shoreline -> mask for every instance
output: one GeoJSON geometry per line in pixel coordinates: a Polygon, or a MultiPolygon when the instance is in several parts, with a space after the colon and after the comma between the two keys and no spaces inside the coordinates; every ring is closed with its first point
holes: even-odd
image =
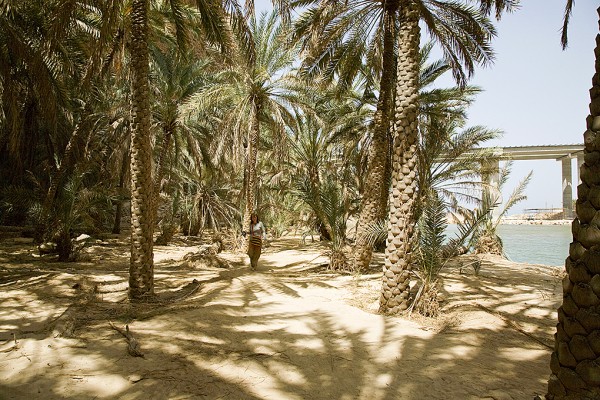
{"type": "MultiPolygon", "coordinates": [[[[573,220],[543,220],[539,219],[535,220],[523,219],[508,219],[504,218],[499,225],[532,225],[555,226],[568,226],[572,224],[573,220]]],[[[460,224],[460,221],[456,221],[451,219],[447,219],[447,223],[453,225],[460,224]]]]}
{"type": "Polygon", "coordinates": [[[500,225],[570,225],[574,221],[571,219],[552,220],[532,219],[533,220],[527,219],[516,219],[504,218],[500,223],[500,225]]]}

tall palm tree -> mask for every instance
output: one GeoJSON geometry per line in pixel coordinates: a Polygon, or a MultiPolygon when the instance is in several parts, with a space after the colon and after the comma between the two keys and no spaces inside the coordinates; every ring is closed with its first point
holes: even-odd
{"type": "Polygon", "coordinates": [[[74,77],[73,92],[74,104],[80,104],[72,109],[74,124],[67,131],[69,135],[61,155],[61,159],[56,169],[52,171],[49,186],[43,200],[40,224],[38,228],[38,235],[45,229],[44,225],[49,217],[62,188],[68,177],[75,170],[81,154],[78,151],[89,138],[92,132],[90,117],[93,112],[97,88],[108,71],[106,67],[106,60],[110,58],[107,51],[115,35],[114,27],[116,20],[120,15],[121,6],[118,2],[110,1],[102,2],[96,1],[84,6],[75,0],[69,0],[54,4],[54,14],[55,23],[66,26],[67,32],[74,36],[69,40],[74,43],[85,43],[78,46],[78,51],[81,61],[72,63],[79,66],[79,72],[74,77]],[[98,37],[96,38],[91,32],[95,32],[98,37]],[[84,30],[78,26],[85,26],[84,30]]]}
{"type": "MultiPolygon", "coordinates": [[[[157,139],[156,152],[156,164],[154,182],[155,191],[154,196],[154,216],[157,217],[159,197],[162,189],[165,184],[164,179],[170,165],[176,161],[176,157],[172,153],[173,144],[177,145],[183,138],[178,140],[177,136],[186,136],[189,131],[189,126],[185,126],[188,121],[180,112],[187,100],[202,88],[205,83],[205,68],[209,63],[196,60],[194,56],[186,57],[172,53],[177,50],[170,46],[165,49],[153,45],[150,50],[152,57],[152,63],[153,71],[157,79],[153,79],[153,90],[155,94],[154,117],[161,129],[161,136],[157,139]]],[[[165,222],[170,225],[170,220],[165,222]]]]}
{"type": "MultiPolygon", "coordinates": [[[[420,296],[431,290],[432,295],[436,294],[435,277],[443,265],[444,253],[454,248],[458,249],[474,231],[474,224],[469,224],[459,238],[454,238],[451,246],[440,247],[444,222],[435,220],[440,213],[452,212],[457,213],[462,217],[469,217],[475,215],[465,205],[478,204],[481,190],[480,171],[482,162],[489,160],[492,155],[490,151],[475,149],[485,142],[498,136],[499,132],[479,126],[464,128],[467,120],[467,110],[480,90],[473,86],[442,88],[431,88],[437,79],[451,69],[442,59],[432,62],[428,60],[433,45],[429,43],[421,49],[420,59],[419,92],[419,139],[417,157],[417,193],[415,198],[414,219],[417,223],[419,237],[417,253],[414,263],[419,270],[413,273],[421,282],[419,294],[409,303],[413,306],[418,304],[420,296]]],[[[387,235],[387,230],[382,221],[369,231],[370,242],[384,241],[387,235]]],[[[474,222],[481,222],[481,218],[468,219],[474,222]]],[[[434,300],[425,304],[438,304],[434,300]]]]}
{"type": "Polygon", "coordinates": [[[347,128],[356,129],[356,125],[349,127],[343,120],[349,116],[353,124],[358,122],[357,114],[361,113],[360,107],[356,108],[353,99],[341,99],[336,96],[330,98],[328,104],[315,105],[321,111],[318,118],[312,114],[307,114],[299,121],[292,144],[293,151],[290,158],[290,169],[295,186],[294,194],[310,207],[316,218],[320,235],[330,241],[330,268],[335,270],[340,269],[347,269],[347,257],[344,251],[346,239],[346,225],[349,215],[356,212],[357,197],[355,160],[359,158],[356,146],[352,146],[353,151],[348,152],[345,148],[345,142],[337,136],[348,136],[347,128]]]}
{"type": "Polygon", "coordinates": [[[250,16],[248,27],[249,36],[236,35],[239,52],[235,59],[236,64],[229,67],[216,77],[216,82],[194,97],[189,103],[201,109],[221,108],[230,108],[224,118],[222,131],[233,135],[232,145],[243,152],[244,166],[244,207],[243,228],[250,226],[250,214],[257,208],[257,194],[258,190],[257,167],[258,152],[261,132],[267,126],[272,134],[284,138],[284,127],[294,122],[294,116],[290,105],[294,103],[295,99],[290,90],[289,77],[285,74],[292,66],[297,56],[297,48],[288,46],[283,26],[279,24],[276,12],[269,15],[263,14],[258,18],[250,16]]]}
{"type": "MultiPolygon", "coordinates": [[[[455,78],[459,84],[463,85],[472,73],[475,64],[485,65],[491,62],[493,54],[489,43],[496,32],[483,13],[464,5],[454,2],[408,0],[402,2],[399,9],[399,20],[397,76],[393,134],[393,164],[388,223],[388,236],[382,286],[380,300],[380,312],[394,314],[406,310],[409,305],[409,281],[415,240],[414,236],[416,220],[415,208],[417,195],[417,163],[419,98],[418,93],[420,29],[419,20],[423,20],[434,40],[441,46],[445,60],[452,69],[455,78]]],[[[499,16],[503,8],[510,9],[514,6],[513,2],[498,1],[481,2],[481,10],[488,13],[494,4],[499,16]]]]}
{"type": "Polygon", "coordinates": [[[129,296],[133,299],[139,299],[154,293],[153,255],[153,237],[154,225],[152,208],[153,200],[152,164],[152,151],[150,131],[151,117],[149,77],[148,22],[148,12],[149,4],[148,0],[132,0],[131,11],[131,56],[130,67],[132,79],[132,115],[131,152],[131,255],[129,273],[129,296]]]}
{"type": "Polygon", "coordinates": [[[372,247],[365,236],[372,225],[383,218],[387,201],[386,178],[389,145],[388,132],[390,123],[394,85],[397,20],[398,1],[363,1],[358,0],[342,3],[325,1],[310,9],[301,16],[296,23],[295,38],[302,38],[303,47],[308,50],[300,73],[309,74],[320,73],[330,80],[336,75],[340,86],[349,86],[358,74],[363,73],[373,80],[365,89],[369,92],[376,83],[379,90],[379,94],[373,119],[373,127],[367,152],[367,174],[362,195],[361,211],[357,228],[357,238],[354,251],[354,267],[359,270],[368,267],[372,253],[372,247]]]}
{"type": "MultiPolygon", "coordinates": [[[[149,74],[149,0],[132,0],[131,9],[131,58],[130,65],[132,80],[132,121],[131,156],[131,215],[131,249],[129,291],[130,298],[137,299],[153,294],[153,271],[154,193],[152,174],[152,152],[150,132],[151,120],[149,74]]],[[[231,51],[230,30],[242,35],[247,32],[242,23],[243,19],[237,2],[225,2],[217,5],[196,1],[197,8],[202,24],[202,30],[208,43],[219,45],[225,51],[231,51]]],[[[169,0],[176,29],[183,27],[182,14],[182,0],[169,0]]],[[[182,32],[177,35],[179,44],[183,42],[182,32]]]]}
{"type": "MultiPolygon", "coordinates": [[[[551,357],[550,367],[552,372],[549,379],[546,399],[600,399],[600,367],[596,356],[600,353],[600,316],[598,312],[600,301],[600,254],[598,250],[600,239],[596,217],[600,211],[600,204],[597,199],[600,192],[600,157],[598,157],[600,130],[600,39],[600,32],[596,37],[595,53],[596,57],[595,67],[590,94],[590,112],[586,120],[587,129],[584,134],[584,162],[580,170],[581,183],[578,188],[578,197],[576,205],[576,217],[572,225],[573,238],[565,264],[567,275],[563,280],[563,302],[558,311],[558,320],[554,351],[551,357]]],[[[567,28],[574,1],[569,0],[566,7],[562,39],[563,49],[567,44],[567,28]]],[[[600,7],[597,11],[600,18],[600,7]]]]}

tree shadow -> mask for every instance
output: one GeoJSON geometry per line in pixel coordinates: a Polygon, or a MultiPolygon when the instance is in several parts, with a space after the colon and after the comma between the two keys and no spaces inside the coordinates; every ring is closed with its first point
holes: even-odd
{"type": "MultiPolygon", "coordinates": [[[[72,281],[80,282],[77,273],[32,276],[20,285],[8,283],[0,305],[0,326],[19,331],[20,349],[0,354],[0,399],[115,398],[131,399],[160,398],[251,399],[426,399],[531,398],[545,389],[550,350],[530,337],[551,340],[552,314],[529,313],[538,294],[545,286],[531,283],[526,271],[510,271],[517,278],[522,274],[523,284],[507,292],[500,279],[483,268],[480,276],[447,274],[444,278],[446,285],[462,285],[460,298],[444,291],[449,323],[437,330],[425,329],[415,322],[401,318],[370,314],[345,303],[338,287],[345,281],[322,282],[319,275],[300,270],[295,262],[280,268],[266,257],[265,261],[274,272],[252,271],[248,267],[188,269],[164,263],[156,265],[156,278],[161,284],[161,291],[153,303],[128,303],[119,289],[126,281],[126,269],[90,273],[86,291],[72,289],[72,281]],[[45,313],[30,314],[31,307],[65,311],[72,305],[75,326],[72,337],[55,337],[47,330],[32,331],[35,326],[47,324],[50,319],[45,313]],[[141,344],[145,358],[130,357],[126,352],[126,341],[108,325],[109,320],[121,326],[128,324],[132,333],[141,344]],[[498,318],[492,326],[485,325],[482,315],[498,318]],[[526,334],[510,326],[510,321],[520,324],[526,334]],[[523,296],[533,301],[523,306],[523,296]],[[31,317],[9,317],[29,313],[31,317]]],[[[547,293],[546,302],[557,303],[556,293],[547,293]]]]}

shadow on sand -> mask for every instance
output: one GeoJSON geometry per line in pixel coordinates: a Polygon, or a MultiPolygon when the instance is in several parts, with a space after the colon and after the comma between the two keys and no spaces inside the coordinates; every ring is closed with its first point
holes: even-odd
{"type": "MultiPolygon", "coordinates": [[[[545,391],[550,350],[531,337],[550,343],[554,315],[530,313],[521,298],[547,289],[528,283],[508,291],[495,276],[453,275],[445,279],[448,285],[464,285],[460,299],[446,291],[448,322],[442,329],[427,329],[410,320],[367,313],[344,302],[351,277],[327,278],[309,273],[311,259],[317,260],[323,249],[295,243],[295,247],[274,243],[262,259],[258,272],[240,264],[229,269],[188,270],[169,263],[156,265],[155,275],[162,291],[154,302],[132,304],[126,300],[127,269],[118,264],[66,266],[56,264],[19,266],[0,274],[0,351],[12,344],[12,332],[18,336],[19,348],[0,353],[0,399],[60,398],[179,399],[475,399],[486,398],[527,399],[545,391]],[[145,358],[131,357],[125,351],[125,339],[109,327],[109,321],[128,326],[141,345],[145,358]],[[489,326],[477,322],[482,314],[496,313],[499,323],[489,326]],[[72,321],[68,337],[57,336],[57,325],[72,321]],[[291,254],[284,255],[291,262],[282,266],[280,252],[303,253],[304,261],[291,254]],[[528,335],[508,325],[507,315],[528,335]],[[72,286],[82,282],[82,273],[88,279],[76,290],[72,286]]],[[[554,305],[556,293],[549,293],[546,300],[554,305]]],[[[523,282],[530,282],[530,277],[523,276],[523,282]]]]}

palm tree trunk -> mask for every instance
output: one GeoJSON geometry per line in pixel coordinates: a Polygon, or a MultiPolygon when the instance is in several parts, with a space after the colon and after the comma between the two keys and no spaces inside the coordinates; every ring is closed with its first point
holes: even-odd
{"type": "MultiPolygon", "coordinates": [[[[87,65],[83,80],[83,86],[81,92],[84,96],[88,96],[83,109],[79,120],[74,127],[68,142],[67,142],[61,162],[57,169],[51,176],[49,188],[42,205],[41,215],[41,219],[36,230],[36,240],[41,240],[41,236],[45,235],[46,226],[55,202],[60,193],[61,187],[67,174],[72,173],[78,161],[74,159],[74,152],[83,140],[82,135],[86,128],[85,124],[88,117],[92,112],[92,107],[91,100],[88,95],[91,91],[92,83],[91,77],[95,70],[93,61],[87,65]]],[[[88,143],[90,136],[88,133],[88,143]]]]}
{"type": "Polygon", "coordinates": [[[388,2],[384,11],[384,28],[383,69],[380,81],[380,94],[374,119],[374,129],[372,142],[369,148],[367,163],[367,176],[365,181],[361,212],[357,226],[356,241],[354,252],[355,269],[359,271],[368,268],[372,255],[372,245],[366,238],[369,229],[377,223],[382,216],[384,207],[383,190],[387,194],[386,168],[388,155],[388,131],[390,123],[390,114],[393,89],[395,36],[395,19],[398,6],[398,2],[388,2]]]}
{"type": "Polygon", "coordinates": [[[390,204],[386,253],[383,280],[380,301],[380,312],[393,314],[406,310],[408,306],[410,269],[412,261],[414,224],[414,208],[416,196],[416,178],[418,131],[417,127],[418,109],[419,46],[420,36],[418,9],[411,3],[400,7],[400,29],[398,37],[399,54],[398,56],[394,135],[392,185],[390,196],[390,204]]]}
{"type": "MultiPolygon", "coordinates": [[[[595,60],[595,71],[590,92],[590,113],[586,121],[587,129],[584,135],[584,162],[580,170],[581,183],[578,187],[578,199],[576,205],[577,215],[572,225],[573,239],[565,265],[567,274],[563,281],[563,304],[558,310],[558,322],[555,337],[555,347],[551,357],[550,367],[552,372],[549,379],[547,399],[600,399],[600,393],[600,316],[600,229],[597,223],[600,213],[600,33],[596,37],[595,60]]],[[[600,7],[597,11],[600,18],[600,7]]]]}
{"type": "Polygon", "coordinates": [[[67,144],[60,164],[55,172],[51,174],[50,185],[42,205],[41,218],[36,228],[35,241],[42,241],[43,237],[46,232],[48,220],[49,219],[61,186],[65,178],[65,174],[72,172],[75,164],[74,155],[76,148],[82,140],[82,136],[84,121],[91,112],[91,107],[88,101],[84,108],[80,119],[75,126],[67,144]]]}
{"type": "MultiPolygon", "coordinates": [[[[257,172],[256,168],[257,164],[258,145],[260,132],[259,118],[260,108],[259,104],[254,104],[254,113],[252,127],[249,133],[247,152],[247,175],[246,198],[243,225],[242,229],[244,230],[249,229],[251,222],[251,215],[254,211],[256,207],[257,181],[257,172]]],[[[246,249],[248,252],[250,242],[248,234],[246,242],[246,249]]]]}
{"type": "Polygon", "coordinates": [[[163,131],[164,135],[161,148],[158,157],[156,169],[156,175],[153,186],[154,190],[153,203],[153,216],[155,223],[158,219],[158,211],[160,200],[160,195],[162,187],[162,182],[166,169],[166,164],[165,160],[170,150],[170,148],[175,129],[175,120],[164,124],[163,131]]]}
{"type": "Polygon", "coordinates": [[[318,230],[321,237],[328,241],[332,240],[335,236],[334,229],[323,206],[321,194],[322,193],[319,169],[316,163],[311,163],[308,168],[308,173],[310,185],[311,195],[314,201],[313,210],[318,220],[317,223],[318,230]]]}
{"type": "Polygon", "coordinates": [[[120,173],[119,180],[118,189],[117,187],[118,194],[118,198],[116,206],[115,217],[112,232],[114,234],[119,234],[121,231],[121,224],[123,203],[124,189],[127,174],[129,169],[130,163],[130,156],[128,151],[123,156],[120,173]]]}
{"type": "Polygon", "coordinates": [[[131,15],[131,39],[132,107],[132,120],[133,124],[131,150],[131,164],[132,194],[131,207],[132,211],[131,220],[131,250],[129,286],[129,298],[137,299],[153,294],[153,206],[152,155],[150,132],[150,112],[149,69],[148,40],[148,0],[133,0],[131,15]]]}

